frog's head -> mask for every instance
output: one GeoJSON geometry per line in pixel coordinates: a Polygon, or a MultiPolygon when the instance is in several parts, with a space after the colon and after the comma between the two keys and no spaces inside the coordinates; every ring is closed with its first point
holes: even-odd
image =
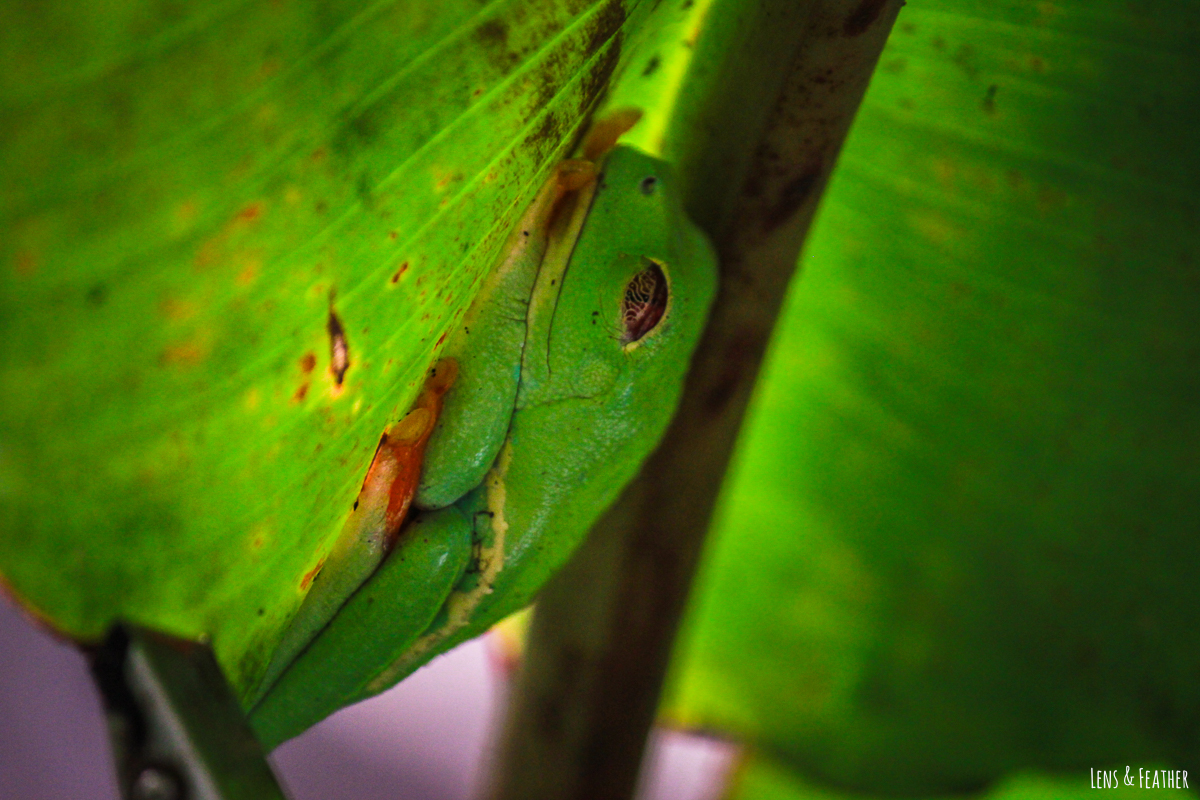
{"type": "Polygon", "coordinates": [[[668,164],[631,148],[618,146],[605,160],[587,218],[562,275],[539,275],[531,305],[517,403],[507,438],[512,456],[504,478],[509,564],[500,580],[513,585],[512,607],[517,607],[568,555],[656,445],[675,410],[690,360],[715,293],[716,258],[704,235],[685,217],[668,164]]]}

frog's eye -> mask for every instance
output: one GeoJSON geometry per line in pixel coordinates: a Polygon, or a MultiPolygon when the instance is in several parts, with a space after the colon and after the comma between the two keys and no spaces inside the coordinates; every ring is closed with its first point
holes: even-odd
{"type": "Polygon", "coordinates": [[[622,331],[620,339],[622,345],[627,346],[638,341],[654,330],[661,320],[667,308],[669,297],[669,289],[667,280],[660,263],[648,258],[643,258],[644,268],[633,277],[626,286],[622,302],[622,331]]]}

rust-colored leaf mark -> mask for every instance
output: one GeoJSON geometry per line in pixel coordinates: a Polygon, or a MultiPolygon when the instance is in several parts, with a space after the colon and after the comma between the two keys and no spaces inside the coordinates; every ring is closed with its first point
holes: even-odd
{"type": "Polygon", "coordinates": [[[388,548],[397,536],[407,513],[419,479],[426,445],[442,408],[444,396],[457,378],[457,362],[452,359],[445,359],[438,362],[431,371],[413,409],[402,419],[386,431],[381,440],[364,482],[356,508],[362,499],[362,493],[377,485],[382,476],[391,475],[387,509],[384,519],[385,540],[388,548]]]}
{"type": "Polygon", "coordinates": [[[315,578],[321,571],[325,563],[325,559],[322,559],[308,572],[302,576],[299,586],[302,591],[307,591],[315,578]]]}

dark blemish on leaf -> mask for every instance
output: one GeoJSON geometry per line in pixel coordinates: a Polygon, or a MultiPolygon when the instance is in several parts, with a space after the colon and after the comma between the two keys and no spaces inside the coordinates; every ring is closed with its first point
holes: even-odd
{"type": "Polygon", "coordinates": [[[694,4],[694,0],[685,0],[681,6],[681,10],[689,10],[694,4]]]}
{"type": "Polygon", "coordinates": [[[440,347],[446,338],[447,334],[448,333],[444,332],[443,333],[436,342],[435,347],[440,347]]]}
{"type": "Polygon", "coordinates": [[[536,129],[527,135],[523,141],[524,146],[533,148],[542,143],[556,143],[560,130],[558,120],[551,114],[546,114],[542,118],[536,129]]]}
{"type": "Polygon", "coordinates": [[[370,144],[379,136],[379,126],[375,110],[371,108],[367,108],[348,120],[334,135],[331,142],[332,149],[339,155],[348,156],[370,144]]]}
{"type": "Polygon", "coordinates": [[[314,207],[315,212],[319,215],[324,215],[327,211],[328,207],[326,201],[318,201],[314,207]]]}
{"type": "Polygon", "coordinates": [[[88,291],[86,295],[86,299],[88,304],[94,307],[100,307],[107,301],[107,288],[103,283],[99,283],[92,286],[88,291]]]}
{"type": "Polygon", "coordinates": [[[390,241],[395,241],[398,239],[398,235],[397,231],[393,230],[388,233],[390,241]]]}
{"type": "Polygon", "coordinates": [[[309,388],[309,384],[307,382],[298,387],[292,398],[292,402],[297,404],[303,401],[309,388]]]}
{"type": "Polygon", "coordinates": [[[817,185],[822,174],[822,165],[820,161],[810,165],[799,175],[784,186],[777,200],[764,214],[763,225],[764,231],[771,231],[791,218],[809,197],[817,185]]]}
{"type": "Polygon", "coordinates": [[[330,371],[333,375],[338,386],[342,385],[344,376],[350,365],[348,346],[343,327],[335,312],[331,309],[328,316],[327,329],[330,339],[330,350],[331,354],[330,371]]]}
{"type": "Polygon", "coordinates": [[[648,62],[642,73],[642,77],[648,77],[656,71],[660,65],[661,61],[658,55],[654,54],[648,62]]]}
{"type": "Polygon", "coordinates": [[[359,506],[359,500],[356,499],[354,503],[353,502],[352,510],[356,512],[359,506]]]}
{"type": "Polygon", "coordinates": [[[408,268],[408,263],[406,260],[400,267],[393,275],[391,279],[391,283],[397,283],[408,268]]]}
{"type": "Polygon", "coordinates": [[[975,62],[975,49],[969,44],[964,44],[957,49],[952,58],[953,63],[960,67],[969,79],[973,80],[978,76],[979,68],[975,62]]]}
{"type": "Polygon", "coordinates": [[[485,22],[475,29],[473,33],[474,38],[484,47],[484,53],[495,70],[501,73],[506,74],[510,72],[528,56],[528,52],[523,52],[518,48],[509,49],[509,26],[501,20],[493,18],[485,22]]]}
{"type": "Polygon", "coordinates": [[[349,121],[347,128],[361,144],[368,144],[378,137],[379,131],[379,125],[373,109],[368,108],[359,113],[349,121]]]}
{"type": "Polygon", "coordinates": [[[995,114],[995,98],[998,91],[998,85],[993,84],[988,87],[983,100],[982,105],[984,111],[989,114],[995,114]]]}
{"type": "Polygon", "coordinates": [[[238,221],[249,223],[258,219],[262,212],[262,206],[258,203],[254,203],[245,207],[238,212],[237,217],[238,221]]]}
{"type": "Polygon", "coordinates": [[[257,614],[260,618],[261,617],[265,615],[265,609],[261,608],[260,608],[258,609],[257,610],[257,614]]]}
{"type": "Polygon", "coordinates": [[[316,364],[316,355],[310,351],[301,358],[299,364],[303,373],[307,374],[312,372],[316,364]]]}
{"type": "Polygon", "coordinates": [[[503,47],[507,45],[508,35],[508,28],[506,24],[499,20],[493,19],[486,22],[475,30],[475,35],[478,40],[484,43],[492,46],[503,47]]]}

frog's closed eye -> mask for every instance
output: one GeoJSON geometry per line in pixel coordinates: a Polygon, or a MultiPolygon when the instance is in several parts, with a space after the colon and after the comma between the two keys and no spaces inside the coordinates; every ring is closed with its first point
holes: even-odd
{"type": "Polygon", "coordinates": [[[620,339],[622,345],[627,347],[639,341],[656,328],[665,314],[669,299],[669,288],[667,279],[659,262],[648,258],[643,258],[644,268],[633,277],[626,286],[621,306],[622,328],[620,339]]]}

